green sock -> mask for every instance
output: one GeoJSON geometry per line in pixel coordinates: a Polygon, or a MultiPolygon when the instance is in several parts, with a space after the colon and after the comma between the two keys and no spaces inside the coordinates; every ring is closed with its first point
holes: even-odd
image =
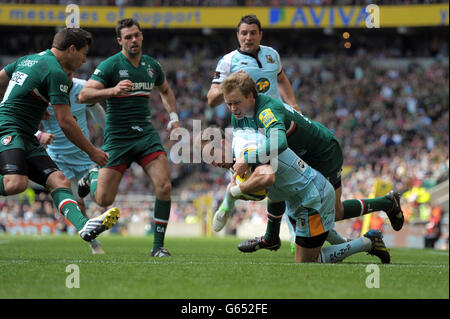
{"type": "Polygon", "coordinates": [[[281,220],[286,208],[285,202],[279,202],[275,203],[268,201],[267,207],[268,209],[267,221],[266,232],[263,238],[268,242],[272,242],[276,240],[279,236],[281,220]]]}
{"type": "Polygon", "coordinates": [[[0,175],[0,195],[3,196],[7,196],[5,192],[3,179],[3,175],[0,175]]]}
{"type": "Polygon", "coordinates": [[[372,212],[381,210],[385,211],[389,210],[392,206],[392,201],[384,196],[372,199],[363,199],[359,200],[357,199],[347,200],[343,202],[344,208],[344,215],[343,219],[347,219],[356,217],[364,215],[372,212]]]}
{"type": "Polygon", "coordinates": [[[73,224],[77,231],[81,230],[88,220],[82,213],[71,190],[67,188],[59,188],[54,190],[51,194],[55,204],[61,214],[73,224]]]}
{"type": "Polygon", "coordinates": [[[93,200],[94,199],[95,199],[94,195],[97,188],[98,180],[98,171],[93,171],[89,174],[90,186],[90,194],[93,200]]]}
{"type": "Polygon", "coordinates": [[[164,242],[165,234],[170,215],[171,201],[167,201],[156,199],[154,209],[154,216],[155,224],[154,237],[153,250],[164,246],[164,242]]]}

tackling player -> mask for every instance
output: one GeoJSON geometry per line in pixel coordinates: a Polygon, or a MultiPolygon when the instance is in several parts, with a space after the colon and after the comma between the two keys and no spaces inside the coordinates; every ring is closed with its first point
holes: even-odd
{"type": "Polygon", "coordinates": [[[81,103],[95,103],[106,99],[106,124],[103,150],[109,154],[109,161],[99,169],[91,170],[89,174],[79,181],[79,194],[82,198],[90,193],[93,199],[101,206],[107,207],[113,203],[121,180],[126,170],[134,161],[140,164],[154,185],[156,199],[154,209],[156,227],[151,257],[171,257],[167,249],[163,247],[165,234],[170,215],[171,201],[171,184],[169,163],[158,133],[151,123],[151,113],[149,107],[149,100],[153,87],[157,88],[170,118],[168,125],[169,132],[179,126],[175,96],[166,79],[160,63],[149,56],[142,53],[143,34],[137,21],[130,19],[122,19],[117,24],[116,29],[117,41],[121,47],[121,51],[100,63],[80,93],[79,99],[81,103]]]}
{"type": "Polygon", "coordinates": [[[394,230],[398,231],[403,227],[404,219],[400,204],[400,194],[392,191],[385,196],[372,199],[357,199],[341,202],[342,187],[341,182],[341,174],[343,162],[343,156],[339,141],[331,131],[320,123],[311,120],[290,106],[270,97],[258,94],[253,79],[245,73],[235,73],[229,77],[221,84],[220,88],[223,92],[225,101],[232,113],[232,128],[263,128],[267,137],[267,142],[255,151],[250,152],[244,157],[237,160],[233,168],[240,177],[249,169],[249,158],[254,158],[255,162],[250,164],[260,164],[260,154],[278,154],[289,147],[309,165],[324,175],[334,187],[336,195],[335,200],[336,221],[356,217],[375,211],[382,210],[386,212],[394,230]]]}
{"type": "Polygon", "coordinates": [[[29,179],[45,187],[49,190],[57,208],[74,226],[84,240],[91,241],[104,231],[111,228],[117,221],[120,212],[116,207],[95,218],[89,219],[83,216],[70,188],[70,181],[58,168],[34,135],[45,113],[49,103],[53,104],[54,113],[59,125],[64,133],[71,142],[87,153],[91,160],[99,165],[105,165],[109,157],[106,153],[92,145],[84,135],[71,113],[68,91],[70,84],[66,72],[72,72],[79,68],[86,60],[87,52],[92,41],[91,33],[79,28],[64,28],[54,36],[52,48],[37,54],[28,55],[20,58],[0,71],[0,93],[3,97],[0,107],[0,196],[13,195],[24,191],[27,187],[29,179]]]}

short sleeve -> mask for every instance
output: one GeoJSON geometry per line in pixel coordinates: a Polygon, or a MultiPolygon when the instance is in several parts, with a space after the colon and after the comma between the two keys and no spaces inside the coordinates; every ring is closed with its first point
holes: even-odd
{"type": "Polygon", "coordinates": [[[70,85],[69,80],[67,76],[62,69],[60,70],[51,70],[46,77],[46,80],[48,89],[48,93],[50,100],[49,102],[53,105],[62,104],[66,105],[70,105],[69,91],[70,85]]]}
{"type": "Polygon", "coordinates": [[[219,84],[223,82],[230,74],[230,58],[229,60],[226,56],[222,58],[221,58],[218,63],[214,74],[213,77],[212,83],[217,84],[219,84]]]}
{"type": "Polygon", "coordinates": [[[103,61],[103,62],[99,64],[92,74],[90,79],[92,79],[97,81],[101,83],[106,87],[109,87],[108,82],[109,77],[110,79],[110,74],[109,74],[111,69],[106,61],[103,61]]]}
{"type": "Polygon", "coordinates": [[[17,59],[15,62],[11,63],[4,67],[4,69],[9,78],[11,78],[14,71],[16,67],[17,61],[17,59]]]}
{"type": "Polygon", "coordinates": [[[155,64],[156,72],[156,76],[155,85],[157,86],[161,86],[164,82],[165,78],[165,74],[163,71],[162,67],[158,61],[157,60],[155,64]]]}

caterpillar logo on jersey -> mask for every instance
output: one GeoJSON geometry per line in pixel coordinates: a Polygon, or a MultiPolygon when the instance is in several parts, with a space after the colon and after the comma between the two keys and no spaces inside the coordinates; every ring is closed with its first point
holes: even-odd
{"type": "Polygon", "coordinates": [[[261,78],[257,80],[256,83],[258,93],[264,93],[268,91],[270,87],[270,81],[266,78],[261,78]]]}
{"type": "Polygon", "coordinates": [[[262,111],[259,116],[259,120],[262,122],[265,127],[267,127],[274,122],[278,120],[276,118],[274,115],[271,110],[272,109],[266,109],[262,111]]]}
{"type": "Polygon", "coordinates": [[[270,63],[275,63],[275,60],[273,59],[271,55],[266,55],[267,62],[270,63]]]}
{"type": "Polygon", "coordinates": [[[11,142],[12,138],[11,136],[4,136],[0,141],[1,144],[5,146],[7,145],[11,142]]]}

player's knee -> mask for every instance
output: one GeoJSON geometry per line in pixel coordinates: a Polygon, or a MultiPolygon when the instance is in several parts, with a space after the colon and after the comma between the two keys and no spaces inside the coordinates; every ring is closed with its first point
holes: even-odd
{"type": "Polygon", "coordinates": [[[115,196],[113,196],[105,194],[100,194],[98,197],[96,193],[95,200],[99,206],[103,207],[107,207],[113,204],[114,202],[115,196]]]}
{"type": "Polygon", "coordinates": [[[71,186],[70,181],[62,172],[58,170],[50,174],[47,180],[46,185],[49,189],[51,191],[58,188],[66,188],[71,189],[71,186]]]}
{"type": "Polygon", "coordinates": [[[168,196],[170,198],[172,186],[170,180],[166,181],[165,181],[156,185],[155,190],[156,197],[161,198],[166,198],[167,200],[168,196]]]}
{"type": "Polygon", "coordinates": [[[26,190],[28,186],[28,180],[27,176],[22,176],[18,175],[14,176],[9,175],[5,175],[3,180],[5,192],[8,195],[13,195],[18,194],[26,190]]]}

